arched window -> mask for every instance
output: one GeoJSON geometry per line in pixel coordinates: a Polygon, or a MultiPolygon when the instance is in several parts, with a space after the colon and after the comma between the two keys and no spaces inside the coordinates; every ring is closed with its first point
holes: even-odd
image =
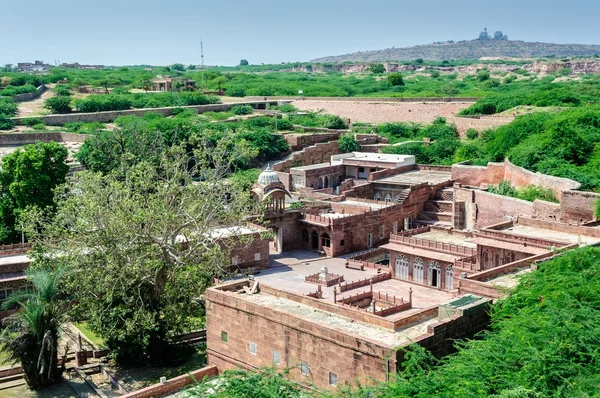
{"type": "Polygon", "coordinates": [[[376,193],[374,196],[374,200],[379,201],[383,200],[382,199],[382,197],[380,193],[376,193]]]}
{"type": "Polygon", "coordinates": [[[388,194],[385,194],[385,198],[384,199],[386,203],[388,203],[392,201],[392,195],[390,193],[386,193],[388,194]]]}
{"type": "Polygon", "coordinates": [[[417,283],[423,283],[423,279],[424,269],[423,261],[422,259],[417,257],[414,261],[413,266],[413,281],[417,283]]]}
{"type": "Polygon", "coordinates": [[[409,274],[409,263],[408,258],[404,255],[399,255],[396,259],[396,277],[400,279],[407,280],[408,280],[409,274]]]}
{"type": "Polygon", "coordinates": [[[445,286],[446,290],[453,290],[453,270],[452,266],[450,266],[446,268],[446,277],[445,286]]]}

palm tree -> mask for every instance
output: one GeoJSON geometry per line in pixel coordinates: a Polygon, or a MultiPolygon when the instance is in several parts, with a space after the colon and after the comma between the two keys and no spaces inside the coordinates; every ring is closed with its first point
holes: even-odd
{"type": "Polygon", "coordinates": [[[59,284],[62,277],[65,273],[65,268],[61,267],[53,271],[47,268],[33,268],[27,271],[27,279],[33,286],[33,290],[15,292],[1,305],[5,309],[15,306],[19,306],[19,311],[13,315],[3,320],[3,330],[0,336],[0,350],[8,355],[12,362],[20,362],[23,368],[26,381],[31,389],[43,388],[59,381],[64,370],[64,359],[62,366],[58,366],[57,352],[60,333],[60,328],[66,317],[66,307],[64,303],[59,297],[59,284]]]}

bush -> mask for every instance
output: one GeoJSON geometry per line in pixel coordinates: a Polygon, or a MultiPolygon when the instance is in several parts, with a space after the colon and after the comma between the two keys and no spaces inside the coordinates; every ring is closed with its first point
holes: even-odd
{"type": "Polygon", "coordinates": [[[277,108],[280,112],[287,113],[295,112],[296,110],[296,108],[291,104],[284,104],[277,107],[277,108]]]}
{"type": "Polygon", "coordinates": [[[65,85],[58,85],[52,90],[59,96],[70,96],[71,94],[71,92],[69,86],[65,85]]]}
{"type": "Polygon", "coordinates": [[[336,115],[328,115],[324,120],[322,125],[326,128],[331,129],[346,129],[346,127],[345,123],[342,118],[336,115]]]}
{"type": "Polygon", "coordinates": [[[490,78],[490,74],[488,70],[486,69],[485,69],[478,72],[476,78],[479,82],[483,82],[489,80],[490,78]]]}
{"type": "Polygon", "coordinates": [[[21,120],[21,124],[27,126],[31,127],[38,124],[43,124],[43,123],[42,119],[38,118],[27,118],[21,120]]]}
{"type": "Polygon", "coordinates": [[[72,111],[70,103],[72,102],[70,96],[57,96],[46,99],[44,107],[52,112],[51,113],[61,114],[68,113],[72,111]]]}
{"type": "Polygon", "coordinates": [[[346,133],[341,136],[338,140],[338,146],[340,153],[348,153],[360,150],[360,146],[355,138],[354,134],[350,133],[346,133]]]}
{"type": "Polygon", "coordinates": [[[434,71],[431,71],[430,76],[433,78],[438,78],[440,76],[440,72],[436,70],[432,70],[434,71]]]}
{"type": "Polygon", "coordinates": [[[466,131],[466,135],[467,139],[472,140],[476,139],[479,137],[479,133],[476,129],[472,128],[470,128],[466,131]]]}
{"type": "Polygon", "coordinates": [[[398,72],[393,72],[388,75],[387,78],[388,83],[393,87],[399,86],[403,86],[405,85],[402,74],[398,72]]]}
{"type": "Polygon", "coordinates": [[[0,130],[10,130],[14,128],[16,123],[5,114],[0,114],[0,130]]]}
{"type": "Polygon", "coordinates": [[[236,105],[232,106],[231,111],[233,114],[238,115],[248,115],[253,113],[254,111],[253,107],[250,105],[244,104],[246,105],[236,105]]]}
{"type": "Polygon", "coordinates": [[[14,102],[12,98],[6,98],[0,97],[0,114],[3,114],[9,116],[15,116],[18,110],[18,105],[14,102]]]}
{"type": "Polygon", "coordinates": [[[32,126],[31,126],[34,130],[38,130],[38,131],[47,129],[44,123],[39,123],[32,126]]]}
{"type": "Polygon", "coordinates": [[[379,63],[372,63],[369,68],[372,73],[377,74],[381,74],[385,73],[385,68],[383,64],[379,63]]]}
{"type": "Polygon", "coordinates": [[[238,87],[231,87],[233,88],[226,89],[226,93],[228,96],[235,97],[245,97],[246,95],[246,91],[244,88],[238,87]]]}

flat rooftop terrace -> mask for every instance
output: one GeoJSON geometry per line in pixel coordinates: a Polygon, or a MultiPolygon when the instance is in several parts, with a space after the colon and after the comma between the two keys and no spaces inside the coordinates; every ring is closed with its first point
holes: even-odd
{"type": "Polygon", "coordinates": [[[326,163],[321,163],[303,166],[299,166],[290,168],[290,172],[292,170],[302,170],[302,171],[319,169],[331,166],[332,165],[328,162],[324,162],[326,163]]]}
{"type": "Polygon", "coordinates": [[[436,185],[452,181],[450,172],[435,171],[427,170],[413,170],[415,171],[410,171],[397,175],[376,180],[375,183],[384,183],[404,185],[416,185],[426,183],[432,185],[436,185]]]}
{"type": "MultiPolygon", "coordinates": [[[[345,268],[345,258],[329,258],[307,259],[301,262],[286,261],[288,265],[266,269],[253,277],[259,282],[277,289],[300,295],[306,295],[317,291],[317,284],[305,282],[305,277],[311,275],[319,273],[322,266],[326,266],[329,273],[336,274],[344,276],[344,283],[368,279],[378,274],[376,269],[367,268],[363,271],[345,268]]],[[[409,291],[412,287],[412,309],[385,317],[385,319],[394,320],[401,319],[427,308],[450,302],[453,298],[453,294],[449,292],[432,288],[395,279],[391,279],[373,284],[373,291],[409,301],[409,291]]],[[[370,290],[369,285],[337,294],[338,299],[351,296],[370,290]]],[[[323,300],[330,303],[334,302],[333,292],[334,286],[329,287],[322,286],[323,300]]],[[[300,254],[304,251],[295,251],[296,254],[300,254]]],[[[387,271],[385,265],[382,270],[387,271]]]]}
{"type": "Polygon", "coordinates": [[[570,244],[580,243],[588,245],[600,243],[600,238],[597,238],[569,233],[533,227],[518,225],[513,226],[499,231],[501,232],[512,235],[543,239],[562,242],[570,244]]]}
{"type": "Polygon", "coordinates": [[[433,241],[467,247],[469,248],[476,249],[478,245],[468,240],[473,239],[459,233],[451,233],[446,231],[436,230],[429,230],[431,231],[418,234],[412,235],[413,238],[430,240],[433,241]]]}

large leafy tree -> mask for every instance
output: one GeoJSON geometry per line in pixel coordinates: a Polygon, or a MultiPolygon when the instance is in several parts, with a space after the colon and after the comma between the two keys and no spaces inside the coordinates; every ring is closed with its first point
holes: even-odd
{"type": "Polygon", "coordinates": [[[15,225],[18,215],[29,206],[37,206],[41,208],[53,207],[54,203],[53,190],[58,185],[64,183],[68,171],[68,167],[65,162],[68,154],[66,148],[56,142],[39,143],[26,146],[0,159],[0,241],[11,242],[18,239],[15,225]]]}
{"type": "Polygon", "coordinates": [[[58,343],[60,335],[60,328],[65,320],[66,310],[64,302],[61,298],[59,286],[65,273],[65,268],[59,268],[54,271],[44,268],[33,268],[27,271],[28,280],[33,286],[32,290],[20,291],[13,294],[3,303],[3,309],[9,308],[16,305],[20,309],[15,314],[3,320],[3,330],[0,336],[0,349],[14,362],[18,362],[22,365],[27,383],[33,389],[43,388],[59,381],[64,370],[64,365],[58,367],[58,343]]]}
{"type": "Polygon", "coordinates": [[[78,173],[71,184],[65,185],[58,193],[57,211],[53,220],[39,222],[45,218],[39,210],[32,210],[25,215],[29,235],[39,249],[35,255],[39,262],[47,262],[52,253],[61,253],[59,260],[71,265],[75,270],[67,280],[67,288],[74,296],[76,314],[88,318],[89,323],[121,361],[159,361],[164,357],[167,340],[170,335],[187,329],[204,314],[198,300],[213,275],[224,272],[226,251],[214,243],[211,233],[215,228],[240,224],[249,206],[249,198],[223,178],[228,174],[231,159],[246,155],[240,149],[227,152],[232,148],[225,144],[209,148],[197,141],[194,156],[188,157],[182,147],[176,146],[165,150],[159,162],[155,164],[146,161],[130,164],[124,161],[120,169],[106,175],[89,171],[78,173]]]}

